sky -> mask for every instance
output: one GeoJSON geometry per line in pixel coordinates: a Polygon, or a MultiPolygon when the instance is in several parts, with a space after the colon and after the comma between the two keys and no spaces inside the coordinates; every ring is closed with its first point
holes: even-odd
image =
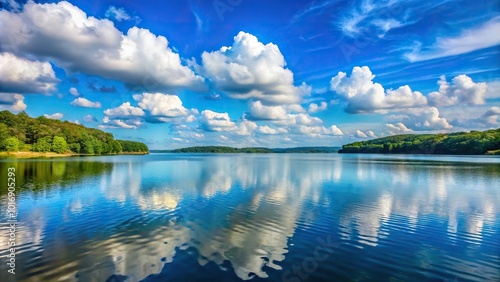
{"type": "Polygon", "coordinates": [[[44,116],[76,123],[110,132],[117,138],[144,142],[152,149],[169,149],[203,145],[286,147],[309,146],[340,146],[347,143],[391,135],[484,130],[499,127],[500,103],[500,1],[406,0],[370,1],[213,0],[167,1],[26,1],[0,0],[0,109],[16,113],[24,111],[33,117],[44,116]]]}

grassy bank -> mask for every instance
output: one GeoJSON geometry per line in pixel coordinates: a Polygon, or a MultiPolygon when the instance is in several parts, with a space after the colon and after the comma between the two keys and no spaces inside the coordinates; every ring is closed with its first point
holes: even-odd
{"type": "MultiPolygon", "coordinates": [[[[101,156],[103,155],[82,154],[68,153],[60,154],[52,152],[41,152],[23,151],[20,151],[16,152],[0,152],[0,158],[52,158],[59,157],[82,156],[101,156]]],[[[113,155],[141,155],[150,154],[147,152],[121,152],[123,153],[115,154],[110,154],[113,155]]]]}

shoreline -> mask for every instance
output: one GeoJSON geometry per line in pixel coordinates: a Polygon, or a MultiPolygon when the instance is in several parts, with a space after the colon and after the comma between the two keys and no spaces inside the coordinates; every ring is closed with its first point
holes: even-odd
{"type": "Polygon", "coordinates": [[[82,154],[68,153],[62,154],[51,152],[41,152],[21,151],[16,152],[0,152],[0,159],[5,158],[25,159],[30,158],[50,158],[67,157],[90,156],[100,156],[123,155],[146,155],[150,152],[126,152],[118,154],[108,154],[104,155],[88,154],[82,154]]]}

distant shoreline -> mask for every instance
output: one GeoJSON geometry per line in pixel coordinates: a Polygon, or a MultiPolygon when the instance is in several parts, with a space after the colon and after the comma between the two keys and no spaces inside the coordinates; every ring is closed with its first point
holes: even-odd
{"type": "Polygon", "coordinates": [[[194,147],[190,147],[178,149],[168,150],[150,150],[151,153],[224,153],[289,153],[337,153],[340,147],[304,147],[282,148],[275,148],[253,147],[249,147],[239,148],[224,146],[196,146],[194,147]]]}

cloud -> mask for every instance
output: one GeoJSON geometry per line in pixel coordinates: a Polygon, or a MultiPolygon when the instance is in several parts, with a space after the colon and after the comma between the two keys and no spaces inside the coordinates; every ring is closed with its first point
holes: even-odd
{"type": "Polygon", "coordinates": [[[373,131],[367,131],[366,134],[368,137],[375,138],[377,137],[373,131]]]}
{"type": "Polygon", "coordinates": [[[252,121],[246,120],[242,120],[244,121],[241,121],[236,132],[236,134],[240,135],[244,135],[244,136],[253,134],[254,129],[255,131],[258,127],[256,123],[252,121]]]}
{"type": "Polygon", "coordinates": [[[64,115],[63,113],[55,113],[51,115],[48,114],[44,114],[44,117],[50,119],[61,119],[65,116],[64,115]]]}
{"type": "Polygon", "coordinates": [[[469,53],[474,51],[496,46],[500,44],[500,37],[495,35],[500,34],[500,15],[479,26],[461,31],[460,35],[453,37],[438,37],[433,45],[422,50],[421,43],[415,44],[412,52],[405,54],[405,57],[408,61],[413,62],[423,61],[469,53]]]}
{"type": "Polygon", "coordinates": [[[411,132],[412,130],[407,128],[402,122],[399,122],[395,124],[391,124],[389,123],[385,124],[386,130],[392,135],[403,134],[401,133],[411,132]]]}
{"type": "Polygon", "coordinates": [[[125,119],[132,118],[141,117],[145,116],[145,111],[144,113],[143,109],[137,107],[131,106],[130,102],[124,102],[123,104],[118,107],[110,109],[105,110],[104,113],[108,118],[121,119],[125,119]]]}
{"type": "Polygon", "coordinates": [[[169,48],[168,40],[162,36],[156,36],[148,30],[135,27],[130,28],[126,34],[118,30],[111,21],[90,16],[77,7],[65,1],[54,4],[37,4],[31,1],[25,4],[22,12],[0,11],[0,50],[49,58],[70,72],[81,72],[121,81],[132,87],[143,87],[147,89],[161,89],[184,88],[199,90],[204,87],[204,79],[182,64],[180,56],[169,48]]]}
{"type": "Polygon", "coordinates": [[[410,130],[423,131],[441,130],[450,129],[454,127],[448,122],[446,118],[440,116],[439,110],[435,107],[429,107],[425,108],[407,110],[408,114],[401,117],[410,130]]]}
{"type": "Polygon", "coordinates": [[[339,17],[338,24],[340,30],[346,35],[354,38],[362,36],[367,37],[371,36],[372,34],[378,37],[383,37],[388,32],[393,29],[399,28],[414,23],[406,19],[407,15],[401,11],[401,4],[396,1],[378,1],[374,3],[370,0],[366,0],[359,2],[352,2],[361,4],[352,7],[343,15],[339,17]]]}
{"type": "Polygon", "coordinates": [[[308,112],[311,113],[315,113],[326,110],[328,105],[325,101],[322,101],[319,105],[315,103],[311,103],[308,108],[308,112]]]}
{"type": "Polygon", "coordinates": [[[249,103],[249,118],[256,120],[282,120],[287,119],[287,109],[283,106],[268,106],[264,105],[259,101],[254,101],[249,103]]]}
{"type": "Polygon", "coordinates": [[[203,129],[207,131],[217,131],[215,132],[232,131],[237,130],[236,124],[230,120],[228,113],[220,113],[209,110],[205,110],[201,112],[200,123],[203,129]]]}
{"type": "Polygon", "coordinates": [[[487,91],[487,83],[474,83],[471,78],[466,75],[459,75],[452,79],[452,84],[449,84],[443,75],[438,82],[440,86],[438,92],[433,92],[428,95],[429,104],[435,106],[446,106],[455,105],[458,103],[464,103],[470,105],[477,105],[484,104],[487,91]]]}
{"type": "Polygon", "coordinates": [[[72,87],[69,89],[70,94],[77,97],[81,95],[80,94],[76,88],[72,87]]]}
{"type": "Polygon", "coordinates": [[[73,106],[83,107],[90,108],[101,108],[101,106],[102,106],[100,102],[93,102],[87,99],[82,97],[78,97],[70,103],[73,106]]]}
{"type": "Polygon", "coordinates": [[[359,130],[357,130],[355,134],[356,137],[361,138],[367,138],[368,136],[363,132],[359,130]]]}
{"type": "Polygon", "coordinates": [[[258,132],[261,134],[268,135],[285,134],[288,132],[287,130],[283,128],[279,128],[275,129],[270,127],[266,125],[264,126],[259,126],[258,128],[258,132]]]}
{"type": "Polygon", "coordinates": [[[106,10],[105,15],[108,18],[116,19],[115,20],[120,22],[123,21],[127,21],[131,19],[131,18],[124,9],[125,8],[116,8],[115,6],[111,6],[106,10]]]}
{"type": "Polygon", "coordinates": [[[131,129],[136,129],[142,126],[143,122],[143,120],[139,118],[134,118],[118,119],[120,118],[115,119],[111,119],[107,116],[106,115],[103,119],[103,123],[101,125],[97,126],[102,129],[114,129],[118,128],[131,129]]]}
{"type": "Polygon", "coordinates": [[[10,93],[0,93],[0,110],[8,110],[12,112],[19,112],[24,111],[27,107],[27,106],[24,102],[24,96],[20,94],[10,93]]]}
{"type": "Polygon", "coordinates": [[[427,101],[426,97],[421,93],[417,91],[412,91],[409,86],[405,85],[395,90],[390,89],[386,91],[381,84],[372,82],[375,77],[367,66],[361,67],[354,67],[349,78],[344,72],[339,72],[336,76],[331,79],[330,86],[331,90],[336,92],[340,96],[344,97],[348,104],[346,111],[352,113],[365,113],[374,112],[382,110],[419,107],[426,105],[427,101]]]}
{"type": "Polygon", "coordinates": [[[481,115],[477,117],[471,118],[469,113],[469,115],[462,113],[462,115],[450,121],[453,126],[465,128],[469,129],[486,128],[491,128],[498,127],[498,118],[500,115],[500,107],[496,106],[492,106],[481,115]]]}
{"type": "MultiPolygon", "coordinates": [[[[60,81],[56,78],[53,68],[49,62],[33,61],[18,57],[10,53],[3,52],[5,53],[0,53],[0,92],[19,93],[48,93],[56,90],[55,86],[60,81]]],[[[0,32],[0,42],[4,36],[4,32],[0,32]]],[[[0,20],[0,31],[2,28],[2,23],[0,20]]],[[[0,19],[2,14],[4,11],[0,11],[0,19]]]]}
{"type": "Polygon", "coordinates": [[[264,44],[258,41],[257,37],[251,34],[243,32],[239,32],[237,36],[235,36],[233,45],[229,47],[223,47],[219,50],[214,52],[204,52],[202,55],[202,62],[203,66],[200,69],[213,83],[218,91],[226,93],[233,98],[238,99],[254,99],[259,100],[264,104],[294,104],[301,101],[302,96],[310,94],[311,88],[304,84],[298,87],[294,86],[293,72],[285,68],[286,63],[278,47],[272,43],[264,44]]]}
{"type": "Polygon", "coordinates": [[[94,116],[90,115],[86,115],[83,117],[83,121],[89,123],[93,122],[97,122],[97,120],[94,116]]]}
{"type": "Polygon", "coordinates": [[[189,112],[182,104],[181,100],[178,96],[174,95],[165,94],[159,93],[144,93],[134,95],[133,98],[138,102],[138,106],[142,109],[148,111],[149,115],[156,117],[172,118],[188,116],[189,112]]]}

